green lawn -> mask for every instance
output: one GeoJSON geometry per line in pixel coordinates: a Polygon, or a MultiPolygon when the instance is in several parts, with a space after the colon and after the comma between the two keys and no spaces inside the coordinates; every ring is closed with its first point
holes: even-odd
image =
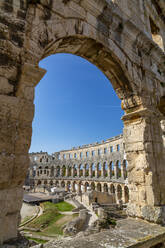
{"type": "Polygon", "coordinates": [[[72,205],[66,202],[60,202],[56,204],[55,204],[58,210],[62,212],[68,211],[72,211],[75,207],[72,205]]]}
{"type": "MultiPolygon", "coordinates": [[[[62,228],[65,223],[65,219],[67,223],[67,220],[66,215],[60,213],[60,212],[71,211],[74,207],[70,204],[66,202],[61,202],[56,204],[49,202],[45,202],[41,204],[43,209],[43,214],[28,224],[27,223],[27,227],[36,228],[40,229],[42,231],[37,233],[40,234],[50,235],[62,235],[63,233],[63,232],[62,228]]],[[[69,218],[74,218],[77,216],[73,215],[73,217],[69,216],[69,218]]]]}

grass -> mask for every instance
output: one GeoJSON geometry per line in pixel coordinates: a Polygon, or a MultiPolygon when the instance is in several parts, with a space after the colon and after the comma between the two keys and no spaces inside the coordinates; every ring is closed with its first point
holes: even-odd
{"type": "MultiPolygon", "coordinates": [[[[67,215],[64,215],[59,212],[71,211],[74,207],[70,204],[66,202],[61,202],[56,204],[49,202],[45,202],[41,204],[43,209],[43,214],[31,222],[32,223],[27,224],[27,227],[36,228],[40,229],[40,233],[39,231],[38,234],[43,235],[49,236],[56,235],[63,235],[63,226],[66,222],[67,224],[66,218],[68,218],[67,215]]],[[[77,216],[75,215],[71,216],[68,217],[70,218],[74,218],[77,216]]]]}
{"type": "Polygon", "coordinates": [[[26,236],[27,239],[32,240],[39,244],[44,244],[48,242],[47,240],[37,239],[39,238],[34,238],[26,236]]]}
{"type": "Polygon", "coordinates": [[[21,223],[21,226],[23,224],[32,218],[32,216],[26,216],[21,223]]]}
{"type": "Polygon", "coordinates": [[[29,227],[43,229],[51,225],[64,215],[60,214],[56,206],[57,205],[50,202],[46,202],[42,204],[42,206],[44,210],[43,209],[43,214],[33,221],[27,225],[29,227]]]}
{"type": "Polygon", "coordinates": [[[72,211],[75,207],[72,205],[66,202],[60,202],[56,204],[55,204],[58,210],[62,212],[68,211],[72,211]]]}

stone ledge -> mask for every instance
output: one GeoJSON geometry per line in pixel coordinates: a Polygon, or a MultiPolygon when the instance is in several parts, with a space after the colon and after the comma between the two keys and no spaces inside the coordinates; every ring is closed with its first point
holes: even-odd
{"type": "Polygon", "coordinates": [[[52,241],[44,245],[45,248],[58,248],[56,247],[65,248],[94,248],[120,248],[118,247],[125,248],[132,247],[141,248],[149,248],[162,242],[165,243],[165,228],[155,224],[151,224],[141,220],[137,220],[129,218],[127,219],[118,221],[116,229],[112,229],[92,235],[88,236],[77,236],[74,238],[69,237],[56,241],[52,241]]]}

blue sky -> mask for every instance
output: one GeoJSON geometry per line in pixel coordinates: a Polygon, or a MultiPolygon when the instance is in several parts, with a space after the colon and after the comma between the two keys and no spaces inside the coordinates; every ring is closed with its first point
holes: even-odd
{"type": "Polygon", "coordinates": [[[69,149],[72,147],[104,140],[111,137],[122,133],[123,125],[121,119],[123,112],[120,107],[121,103],[111,85],[109,81],[98,68],[83,58],[69,54],[57,54],[46,58],[40,62],[40,67],[45,68],[47,72],[36,88],[35,95],[35,115],[33,123],[33,129],[32,142],[30,152],[46,151],[50,153],[64,149],[69,149]]]}

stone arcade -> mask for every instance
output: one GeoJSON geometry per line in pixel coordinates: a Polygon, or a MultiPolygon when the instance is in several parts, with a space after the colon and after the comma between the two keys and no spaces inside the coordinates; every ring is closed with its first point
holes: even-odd
{"type": "Polygon", "coordinates": [[[125,112],[123,117],[124,127],[123,137],[125,145],[125,151],[128,164],[128,181],[130,193],[130,198],[127,211],[130,216],[136,216],[148,220],[161,223],[165,223],[165,182],[164,178],[165,172],[165,153],[163,137],[165,122],[165,78],[164,74],[165,62],[164,46],[165,38],[165,1],[159,0],[77,0],[0,0],[0,7],[0,120],[0,226],[4,226],[0,230],[0,243],[4,241],[17,236],[17,227],[20,219],[19,214],[22,202],[22,187],[29,164],[28,150],[30,146],[32,130],[32,122],[34,114],[34,91],[37,84],[44,75],[46,71],[38,66],[40,60],[52,54],[64,52],[81,56],[97,66],[109,79],[122,103],[122,107],[125,112]]]}
{"type": "MultiPolygon", "coordinates": [[[[47,152],[34,153],[30,153],[29,183],[35,190],[39,190],[38,187],[49,188],[56,186],[63,188],[67,191],[70,191],[80,193],[86,192],[88,187],[95,191],[107,193],[115,195],[115,200],[118,204],[121,200],[124,203],[128,203],[129,197],[129,193],[127,175],[127,164],[124,152],[123,136],[120,135],[99,143],[80,146],[76,148],[74,147],[70,150],[60,151],[48,156],[47,152]]],[[[108,195],[107,198],[111,198],[108,195]]]]}

